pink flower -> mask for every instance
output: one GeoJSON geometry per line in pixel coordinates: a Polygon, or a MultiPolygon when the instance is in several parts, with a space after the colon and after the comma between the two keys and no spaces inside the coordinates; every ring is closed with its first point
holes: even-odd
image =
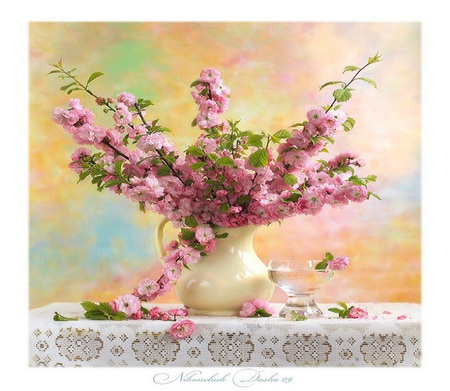
{"type": "Polygon", "coordinates": [[[244,303],[242,308],[239,314],[239,316],[244,317],[251,317],[254,313],[256,308],[251,302],[248,302],[244,303]]]}
{"type": "Polygon", "coordinates": [[[267,301],[260,299],[255,299],[251,301],[244,303],[239,315],[242,317],[246,317],[269,316],[273,315],[275,311],[274,310],[267,301]]]}
{"type": "Polygon", "coordinates": [[[158,320],[162,314],[162,309],[159,307],[158,306],[151,308],[148,312],[148,316],[153,320],[158,320]]]}
{"type": "Polygon", "coordinates": [[[362,185],[361,186],[349,184],[345,189],[345,195],[350,201],[357,202],[362,202],[366,200],[367,199],[368,191],[366,187],[362,185]]]}
{"type": "Polygon", "coordinates": [[[341,270],[345,268],[349,265],[349,258],[345,256],[341,256],[341,257],[334,258],[333,260],[328,262],[328,265],[329,269],[334,270],[341,270]]]}
{"type": "Polygon", "coordinates": [[[186,309],[182,308],[173,308],[175,309],[170,309],[168,312],[169,315],[178,316],[186,316],[188,315],[188,311],[186,309]]]}
{"type": "Polygon", "coordinates": [[[214,68],[206,68],[201,71],[199,79],[200,81],[208,83],[214,83],[220,80],[221,80],[221,72],[214,68]]]}
{"type": "Polygon", "coordinates": [[[172,337],[176,339],[182,339],[187,337],[191,335],[195,332],[196,328],[195,324],[190,320],[189,319],[185,319],[177,322],[173,324],[170,328],[169,332],[172,337]]]}
{"type": "Polygon", "coordinates": [[[349,165],[353,165],[358,167],[362,167],[366,164],[365,163],[358,155],[352,152],[348,151],[347,151],[337,155],[333,158],[328,161],[328,164],[330,168],[332,168],[349,165]]]}
{"type": "Polygon", "coordinates": [[[361,308],[356,307],[352,307],[354,308],[351,308],[348,315],[347,316],[348,318],[359,319],[363,319],[368,317],[368,312],[367,312],[361,308]]]}
{"type": "Polygon", "coordinates": [[[176,281],[181,275],[182,269],[183,267],[182,262],[177,261],[173,260],[168,260],[165,262],[164,269],[164,275],[171,281],[176,281]]]}
{"type": "Polygon", "coordinates": [[[74,124],[79,120],[79,116],[77,112],[73,110],[68,110],[57,107],[53,109],[52,114],[52,120],[56,123],[65,127],[70,126],[74,124]]]}
{"type": "Polygon", "coordinates": [[[304,167],[308,164],[310,157],[307,153],[301,150],[295,149],[293,149],[285,154],[284,157],[284,162],[295,167],[304,167]]]}
{"type": "Polygon", "coordinates": [[[205,129],[214,127],[220,123],[219,114],[218,116],[219,109],[217,103],[211,100],[207,100],[200,104],[200,110],[196,118],[197,124],[201,129],[205,129]]]}
{"type": "Polygon", "coordinates": [[[195,236],[196,240],[202,245],[207,245],[210,241],[215,239],[215,235],[212,228],[208,226],[200,226],[196,229],[195,236]]]}
{"type": "Polygon", "coordinates": [[[316,107],[318,108],[313,108],[308,111],[307,114],[308,121],[314,125],[320,125],[325,117],[325,111],[320,107],[316,107]]]}
{"type": "Polygon", "coordinates": [[[135,313],[140,310],[141,306],[141,302],[137,296],[131,294],[127,294],[127,295],[120,296],[116,299],[114,301],[117,307],[117,311],[119,311],[123,312],[129,317],[134,313],[135,313]]]}
{"type": "Polygon", "coordinates": [[[160,320],[165,321],[169,320],[170,318],[170,314],[166,312],[165,312],[161,314],[160,319],[160,320]]]}
{"type": "Polygon", "coordinates": [[[116,313],[118,311],[116,302],[114,301],[110,301],[112,302],[109,302],[110,307],[111,305],[112,313],[116,313]]]}
{"type": "Polygon", "coordinates": [[[116,110],[113,115],[113,118],[116,124],[117,125],[122,126],[120,125],[125,125],[131,122],[132,120],[132,115],[125,104],[119,102],[116,106],[116,110]]]}
{"type": "Polygon", "coordinates": [[[130,127],[128,131],[130,139],[131,138],[136,138],[137,135],[141,135],[146,133],[147,131],[147,130],[144,125],[138,125],[131,128],[130,127]]]}
{"type": "Polygon", "coordinates": [[[69,164],[69,168],[73,171],[77,173],[81,173],[82,171],[82,159],[91,156],[91,151],[85,148],[81,147],[82,148],[79,148],[71,155],[72,163],[69,164]]]}
{"type": "Polygon", "coordinates": [[[157,293],[158,292],[160,288],[159,284],[155,281],[150,279],[151,278],[145,278],[139,282],[137,287],[135,289],[135,293],[134,291],[135,296],[139,297],[143,300],[149,300],[149,298],[153,297],[155,293],[157,293]]]}
{"type": "Polygon", "coordinates": [[[138,320],[142,318],[143,314],[143,311],[139,310],[137,311],[131,315],[132,319],[138,320]]]}
{"type": "Polygon", "coordinates": [[[137,145],[138,148],[146,152],[163,149],[163,147],[167,146],[169,143],[165,135],[164,135],[160,133],[153,133],[149,135],[145,135],[139,138],[137,145]]]}
{"type": "Polygon", "coordinates": [[[180,256],[184,264],[195,264],[199,260],[201,256],[199,251],[189,246],[187,246],[180,249],[180,256]]]}
{"type": "Polygon", "coordinates": [[[128,92],[122,92],[124,93],[120,93],[117,97],[117,101],[124,104],[124,105],[128,107],[132,106],[136,103],[136,99],[134,95],[128,92]]]}
{"type": "Polygon", "coordinates": [[[86,123],[78,127],[73,128],[72,133],[74,141],[81,145],[88,144],[97,144],[101,142],[106,136],[106,132],[104,128],[100,126],[94,126],[91,124],[86,123]]]}

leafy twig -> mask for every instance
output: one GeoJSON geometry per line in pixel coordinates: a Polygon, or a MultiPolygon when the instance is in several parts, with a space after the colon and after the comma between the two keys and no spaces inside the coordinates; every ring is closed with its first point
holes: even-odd
{"type": "Polygon", "coordinates": [[[55,312],[55,314],[53,318],[54,321],[78,321],[78,317],[67,317],[62,315],[57,312],[55,312]]]}
{"type": "Polygon", "coordinates": [[[365,68],[372,64],[377,62],[382,61],[382,56],[377,53],[374,57],[369,57],[368,61],[363,67],[349,66],[345,66],[343,73],[348,72],[352,72],[357,71],[350,81],[346,83],[342,81],[334,81],[328,82],[322,85],[319,90],[327,86],[337,84],[341,84],[341,88],[334,91],[333,94],[334,100],[325,112],[329,112],[336,102],[344,102],[349,100],[352,96],[351,92],[353,89],[348,88],[354,81],[359,80],[365,81],[377,89],[377,85],[374,80],[366,78],[361,77],[357,77],[365,68]]]}
{"type": "Polygon", "coordinates": [[[352,306],[348,307],[346,303],[342,302],[338,302],[338,305],[342,308],[329,308],[328,311],[338,314],[339,318],[347,318],[352,308],[354,308],[354,306],[352,306]]]}

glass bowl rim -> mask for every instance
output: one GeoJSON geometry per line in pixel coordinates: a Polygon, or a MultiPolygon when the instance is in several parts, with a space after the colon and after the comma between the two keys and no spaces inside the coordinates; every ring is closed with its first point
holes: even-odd
{"type": "Polygon", "coordinates": [[[303,259],[305,260],[297,259],[281,259],[279,260],[270,260],[267,265],[268,270],[276,271],[277,270],[288,270],[286,269],[295,270],[310,270],[325,271],[329,271],[329,269],[315,269],[315,266],[323,260],[303,259]]]}

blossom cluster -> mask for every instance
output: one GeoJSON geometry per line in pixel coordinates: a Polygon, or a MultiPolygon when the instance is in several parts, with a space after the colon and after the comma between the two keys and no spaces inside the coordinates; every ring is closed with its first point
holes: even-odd
{"type": "Polygon", "coordinates": [[[119,297],[108,303],[111,308],[112,314],[119,312],[123,312],[127,318],[137,320],[142,319],[168,321],[172,321],[174,322],[169,329],[169,334],[176,339],[181,339],[190,336],[196,329],[194,322],[188,319],[177,320],[177,317],[184,317],[188,316],[188,311],[184,308],[172,308],[167,311],[163,311],[160,307],[156,306],[148,310],[142,306],[141,300],[135,295],[131,294],[127,294],[119,297]]]}
{"type": "MultiPolygon", "coordinates": [[[[224,84],[220,72],[213,68],[204,69],[192,84],[192,96],[198,107],[198,114],[191,124],[199,126],[201,132],[196,141],[181,153],[166,135],[167,129],[159,125],[157,120],[147,119],[147,108],[152,104],[149,100],[137,99],[131,92],[122,92],[114,98],[104,98],[94,95],[87,85],[101,73],[92,74],[85,86],[69,71],[64,71],[61,60],[55,67],[62,78],[70,78],[75,81],[64,87],[70,91],[83,89],[95,98],[95,102],[112,115],[113,125],[108,127],[97,124],[95,115],[76,98],[70,100],[67,108],[55,108],[52,115],[53,121],[63,127],[80,146],[72,155],[71,169],[79,175],[80,180],[90,177],[99,190],[107,189],[138,203],[141,210],[154,212],[164,216],[180,229],[179,239],[167,244],[163,272],[159,280],[143,279],[133,291],[133,295],[143,301],[150,301],[167,292],[180,276],[183,267],[196,263],[201,257],[214,250],[217,240],[227,235],[218,233],[218,227],[237,227],[247,225],[265,225],[298,215],[317,215],[326,204],[335,207],[346,205],[350,202],[364,202],[372,193],[368,191],[367,183],[376,179],[373,175],[361,179],[354,171],[365,164],[359,156],[347,150],[328,160],[313,160],[321,152],[326,152],[326,144],[334,142],[335,135],[342,130],[351,130],[355,121],[346,115],[338,106],[314,107],[307,111],[305,120],[273,134],[256,133],[239,129],[239,121],[221,120],[220,116],[229,108],[230,89],[224,84]]],[[[345,260],[330,262],[330,268],[340,269],[345,266],[345,260]]]]}
{"type": "Polygon", "coordinates": [[[328,265],[329,269],[334,270],[342,270],[348,266],[349,264],[349,258],[345,256],[343,256],[339,257],[333,258],[333,260],[329,262],[328,261],[328,265]]]}
{"type": "Polygon", "coordinates": [[[350,259],[346,256],[342,256],[336,257],[332,254],[330,252],[326,252],[325,257],[314,267],[318,270],[322,270],[327,268],[331,270],[342,270],[349,266],[350,262],[350,259]]]}
{"type": "Polygon", "coordinates": [[[368,312],[362,308],[353,306],[353,305],[349,307],[346,303],[342,302],[339,302],[339,307],[335,307],[327,309],[331,312],[338,314],[339,319],[340,318],[361,319],[367,319],[369,316],[368,312]]]}
{"type": "Polygon", "coordinates": [[[244,303],[242,308],[239,314],[240,317],[258,317],[260,316],[265,317],[269,317],[273,315],[275,311],[270,305],[267,301],[260,299],[254,299],[254,300],[244,303]]]}
{"type": "Polygon", "coordinates": [[[219,125],[221,122],[219,115],[227,110],[229,106],[229,99],[230,91],[228,87],[224,85],[219,71],[213,68],[209,68],[202,71],[197,81],[196,81],[190,85],[196,89],[191,93],[195,101],[199,106],[199,112],[195,120],[200,129],[209,129],[219,125]]]}

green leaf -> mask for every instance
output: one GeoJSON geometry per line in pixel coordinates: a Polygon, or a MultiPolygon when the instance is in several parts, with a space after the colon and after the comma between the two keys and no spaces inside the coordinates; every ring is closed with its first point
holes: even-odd
{"type": "Polygon", "coordinates": [[[103,75],[103,73],[101,72],[95,72],[91,74],[86,84],[86,86],[91,82],[97,78],[103,75]]]}
{"type": "MultiPolygon", "coordinates": [[[[107,181],[103,184],[104,189],[105,188],[108,188],[114,186],[120,185],[122,182],[119,180],[115,179],[111,179],[107,181]]],[[[96,183],[93,179],[92,183],[96,183]]],[[[100,176],[99,181],[102,179],[100,176]]]]}
{"type": "Polygon", "coordinates": [[[297,202],[302,196],[302,194],[301,193],[297,191],[293,191],[289,197],[285,199],[283,199],[283,202],[297,202]]]}
{"type": "Polygon", "coordinates": [[[296,123],[290,126],[290,127],[297,128],[295,127],[305,126],[308,122],[306,121],[304,121],[300,123],[296,123]]]}
{"type": "Polygon", "coordinates": [[[236,202],[238,205],[242,205],[251,201],[251,197],[248,193],[247,195],[244,195],[237,198],[236,202]]]}
{"type": "Polygon", "coordinates": [[[380,200],[382,200],[382,198],[376,194],[372,192],[368,192],[368,197],[366,198],[370,198],[370,196],[372,196],[377,199],[380,200]]]}
{"type": "Polygon", "coordinates": [[[303,321],[307,320],[307,317],[300,315],[294,310],[291,311],[292,319],[294,321],[303,321]]]}
{"type": "Polygon", "coordinates": [[[218,239],[220,239],[227,238],[229,234],[226,232],[225,232],[221,234],[217,234],[214,236],[218,239]]]}
{"type": "Polygon", "coordinates": [[[205,156],[205,154],[202,149],[197,146],[191,145],[193,146],[188,147],[186,151],[185,151],[187,155],[200,157],[205,156]]]}
{"type": "MultiPolygon", "coordinates": [[[[62,73],[62,71],[57,69],[55,70],[53,70],[47,73],[47,75],[58,73],[62,73]]],[[[56,65],[50,64],[54,66],[56,65]]]]}
{"type": "Polygon", "coordinates": [[[98,305],[96,303],[88,301],[83,301],[81,304],[81,305],[85,311],[89,311],[98,310],[98,305]]]}
{"type": "Polygon", "coordinates": [[[252,146],[261,148],[263,145],[262,140],[264,137],[264,135],[258,134],[252,134],[247,137],[246,144],[248,146],[252,146]]]}
{"type": "Polygon", "coordinates": [[[265,310],[266,309],[260,308],[256,310],[252,316],[253,317],[270,317],[273,315],[269,313],[265,310]]]}
{"type": "Polygon", "coordinates": [[[194,216],[186,216],[184,220],[186,225],[189,227],[194,228],[198,226],[198,223],[194,216]]]}
{"type": "Polygon", "coordinates": [[[376,82],[374,80],[362,77],[358,78],[354,80],[361,80],[366,82],[373,86],[374,88],[378,88],[376,82]]]}
{"type": "Polygon", "coordinates": [[[362,179],[356,175],[352,175],[352,176],[348,178],[348,180],[356,185],[361,186],[366,186],[366,182],[362,179]]]}
{"type": "Polygon", "coordinates": [[[180,235],[182,240],[189,241],[194,239],[195,237],[195,232],[190,230],[189,228],[181,228],[181,233],[180,235]]]}
{"type": "MultiPolygon", "coordinates": [[[[149,106],[153,105],[153,103],[151,100],[147,99],[139,99],[138,98],[137,105],[141,110],[149,106]]],[[[155,127],[157,123],[158,120],[154,120],[152,124],[153,127],[155,127]]]]}
{"type": "Polygon", "coordinates": [[[283,176],[283,179],[285,183],[291,186],[293,186],[298,182],[298,178],[295,175],[291,174],[288,173],[283,176]]]}
{"type": "Polygon", "coordinates": [[[328,265],[328,261],[324,260],[320,262],[321,263],[316,264],[315,269],[318,270],[324,270],[326,269],[328,265]]]}
{"type": "Polygon", "coordinates": [[[219,208],[219,212],[228,214],[230,210],[230,205],[227,203],[223,203],[225,204],[221,204],[219,208]]]}
{"type": "Polygon", "coordinates": [[[201,84],[205,85],[206,83],[202,81],[198,80],[195,81],[190,84],[190,87],[193,87],[197,85],[201,84]]]}
{"type": "Polygon", "coordinates": [[[342,89],[334,90],[333,95],[337,102],[343,102],[348,101],[351,97],[352,95],[350,91],[354,90],[352,89],[344,88],[342,89]]]}
{"type": "Polygon", "coordinates": [[[111,316],[111,320],[120,321],[124,320],[128,317],[127,316],[124,312],[120,311],[118,311],[111,316]]]}
{"type": "Polygon", "coordinates": [[[98,306],[99,310],[106,316],[108,316],[112,315],[112,309],[109,303],[104,302],[100,302],[98,306]]]}
{"type": "Polygon", "coordinates": [[[359,70],[360,68],[356,66],[346,66],[344,69],[343,73],[350,71],[351,72],[359,70]]]}
{"type": "Polygon", "coordinates": [[[60,88],[61,91],[65,91],[71,87],[72,86],[77,85],[77,83],[75,82],[73,82],[69,84],[61,87],[60,88]]]}
{"type": "Polygon", "coordinates": [[[348,309],[348,307],[346,303],[344,302],[338,302],[338,306],[339,305],[346,310],[348,309]]]}
{"type": "Polygon", "coordinates": [[[93,311],[88,311],[84,314],[87,319],[96,320],[108,320],[109,318],[109,317],[104,315],[100,310],[91,310],[93,311]]]}
{"type": "Polygon", "coordinates": [[[355,119],[350,117],[349,116],[343,124],[343,127],[345,131],[351,131],[354,127],[355,123],[355,119]]]}
{"type": "Polygon", "coordinates": [[[205,166],[208,163],[204,162],[198,162],[191,164],[190,167],[192,169],[195,171],[197,171],[201,168],[205,166]]]}
{"type": "Polygon", "coordinates": [[[323,260],[331,261],[335,258],[334,257],[330,252],[326,252],[325,259],[323,260]]]}
{"type": "Polygon", "coordinates": [[[122,160],[117,160],[114,165],[115,172],[117,176],[122,176],[122,169],[124,161],[122,160]]]}
{"type": "Polygon", "coordinates": [[[368,62],[368,64],[371,64],[377,62],[382,61],[382,55],[381,55],[377,52],[374,57],[369,57],[368,62]]]}
{"type": "Polygon", "coordinates": [[[332,144],[334,144],[335,140],[330,136],[320,136],[321,138],[326,140],[332,144]]]}
{"type": "Polygon", "coordinates": [[[283,129],[278,131],[272,136],[278,139],[284,139],[288,138],[292,136],[292,132],[288,130],[283,129]]]}
{"type": "Polygon", "coordinates": [[[78,317],[67,317],[62,315],[57,312],[55,312],[55,314],[53,318],[54,321],[77,321],[78,319],[78,317]]]}
{"type": "Polygon", "coordinates": [[[221,157],[215,161],[216,164],[222,166],[227,166],[231,167],[234,166],[234,162],[232,158],[226,156],[222,156],[224,157],[221,157]]]}
{"type": "Polygon", "coordinates": [[[67,94],[70,94],[74,91],[78,91],[83,90],[83,89],[79,87],[74,87],[76,88],[73,88],[67,91],[67,94]]]}
{"type": "Polygon", "coordinates": [[[158,167],[157,174],[162,177],[170,175],[171,171],[170,167],[166,165],[162,165],[158,167]]]}
{"type": "Polygon", "coordinates": [[[253,153],[249,156],[249,163],[254,167],[263,167],[267,165],[268,163],[268,153],[266,149],[259,149],[253,153]]]}
{"type": "Polygon", "coordinates": [[[326,83],[321,86],[320,85],[319,91],[326,87],[330,85],[341,84],[345,85],[345,82],[341,81],[331,81],[326,83]]]}
{"type": "MultiPolygon", "coordinates": [[[[141,305],[141,306],[140,310],[146,315],[148,315],[149,310],[145,307],[141,305]]],[[[146,301],[145,299],[141,299],[142,301],[146,301]]]]}
{"type": "Polygon", "coordinates": [[[213,153],[208,153],[207,155],[210,160],[215,161],[220,157],[217,154],[213,153]]]}

